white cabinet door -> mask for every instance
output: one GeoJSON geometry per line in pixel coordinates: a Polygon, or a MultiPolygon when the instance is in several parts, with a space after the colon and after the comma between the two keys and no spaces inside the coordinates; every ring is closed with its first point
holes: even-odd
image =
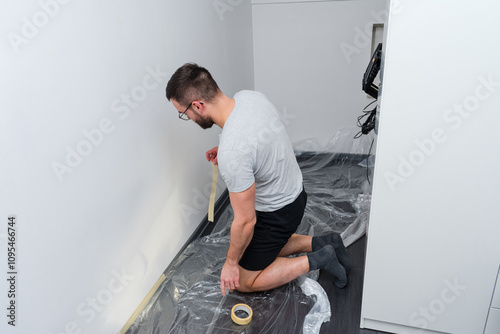
{"type": "Polygon", "coordinates": [[[380,122],[368,242],[361,325],[365,327],[400,333],[422,333],[423,329],[431,333],[483,333],[500,261],[500,217],[498,210],[500,199],[500,111],[500,68],[498,61],[500,54],[500,43],[495,42],[500,23],[495,14],[500,11],[500,3],[484,0],[457,5],[453,0],[433,1],[393,0],[387,36],[380,122]]]}

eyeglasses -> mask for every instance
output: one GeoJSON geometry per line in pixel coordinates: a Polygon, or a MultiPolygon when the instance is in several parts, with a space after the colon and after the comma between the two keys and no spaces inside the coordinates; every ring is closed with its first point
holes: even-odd
{"type": "Polygon", "coordinates": [[[188,106],[185,111],[181,113],[180,111],[179,114],[179,118],[182,120],[188,121],[189,119],[189,118],[186,114],[187,111],[191,106],[194,101],[192,101],[188,106]]]}

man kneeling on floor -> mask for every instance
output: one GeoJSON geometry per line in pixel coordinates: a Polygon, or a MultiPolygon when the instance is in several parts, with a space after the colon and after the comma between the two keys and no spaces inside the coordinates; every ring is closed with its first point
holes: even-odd
{"type": "Polygon", "coordinates": [[[206,152],[206,159],[218,165],[223,179],[227,186],[234,217],[230,232],[230,245],[221,273],[221,290],[248,292],[269,290],[280,286],[312,270],[323,269],[333,274],[335,286],[342,288],[347,284],[346,272],[349,268],[349,259],[340,235],[336,233],[315,237],[295,234],[304,214],[307,198],[301,173],[285,129],[275,108],[262,93],[251,91],[240,91],[231,98],[223,94],[207,69],[194,64],[185,64],[173,74],[167,85],[166,96],[178,111],[181,119],[194,121],[205,130],[215,124],[222,128],[218,146],[206,152]],[[303,253],[307,254],[289,259],[289,255],[303,253]]]}

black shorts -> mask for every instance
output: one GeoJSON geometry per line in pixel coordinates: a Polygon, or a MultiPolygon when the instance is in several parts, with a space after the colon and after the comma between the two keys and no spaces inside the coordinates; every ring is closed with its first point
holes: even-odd
{"type": "Polygon", "coordinates": [[[295,201],[276,211],[272,212],[256,212],[257,218],[252,239],[245,251],[239,263],[240,266],[247,270],[254,271],[263,270],[275,260],[281,250],[286,244],[291,236],[297,229],[303,217],[307,199],[307,193],[303,190],[295,201]]]}

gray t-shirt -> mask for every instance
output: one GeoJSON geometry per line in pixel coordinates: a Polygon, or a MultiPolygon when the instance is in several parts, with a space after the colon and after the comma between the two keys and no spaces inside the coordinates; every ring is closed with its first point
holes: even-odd
{"type": "Polygon", "coordinates": [[[246,190],[255,182],[256,186],[255,203],[256,210],[266,212],[275,211],[293,202],[298,196],[302,190],[302,174],[295,157],[290,141],[276,109],[263,94],[253,91],[241,91],[234,95],[235,106],[225,124],[219,139],[218,162],[221,175],[226,184],[229,191],[237,193],[246,190]]]}

